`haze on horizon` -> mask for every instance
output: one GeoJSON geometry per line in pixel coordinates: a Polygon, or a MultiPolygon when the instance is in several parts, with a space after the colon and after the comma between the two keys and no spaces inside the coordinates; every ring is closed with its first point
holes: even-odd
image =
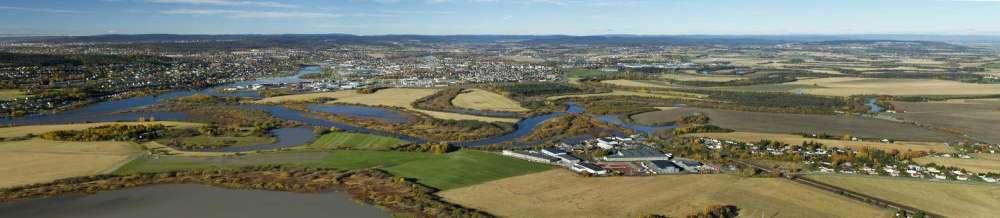
{"type": "Polygon", "coordinates": [[[1000,0],[880,0],[808,1],[786,0],[746,1],[730,0],[416,0],[102,0],[58,1],[54,0],[13,0],[0,2],[0,35],[73,35],[162,33],[177,34],[286,34],[345,33],[366,35],[399,34],[447,35],[452,34],[564,34],[575,35],[630,34],[664,35],[679,34],[709,34],[726,35],[749,34],[932,34],[955,35],[1000,35],[1000,0]]]}

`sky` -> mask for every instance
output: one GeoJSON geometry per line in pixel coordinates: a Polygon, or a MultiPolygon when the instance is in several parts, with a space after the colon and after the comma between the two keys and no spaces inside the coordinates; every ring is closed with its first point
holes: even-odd
{"type": "Polygon", "coordinates": [[[1000,0],[0,0],[0,35],[72,35],[165,33],[172,34],[307,34],[342,33],[366,35],[399,34],[447,35],[458,34],[557,34],[580,35],[623,34],[665,35],[701,34],[726,35],[841,34],[937,34],[960,35],[1000,35],[1000,0]]]}

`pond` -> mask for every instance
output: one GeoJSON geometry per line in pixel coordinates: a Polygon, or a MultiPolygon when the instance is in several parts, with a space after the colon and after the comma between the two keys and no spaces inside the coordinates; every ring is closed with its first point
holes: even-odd
{"type": "Polygon", "coordinates": [[[167,184],[101,192],[90,195],[71,195],[48,198],[27,200],[0,204],[0,217],[35,218],[130,218],[134,217],[155,218],[194,217],[241,218],[310,217],[391,217],[389,213],[373,206],[355,202],[345,193],[335,192],[313,193],[298,193],[254,190],[238,190],[218,188],[204,185],[184,184],[167,184]]]}

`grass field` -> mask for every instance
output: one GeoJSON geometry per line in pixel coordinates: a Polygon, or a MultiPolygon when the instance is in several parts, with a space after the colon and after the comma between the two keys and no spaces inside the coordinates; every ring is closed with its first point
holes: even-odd
{"type": "Polygon", "coordinates": [[[788,84],[811,85],[819,86],[819,88],[806,89],[805,92],[810,94],[839,96],[862,95],[870,94],[903,96],[914,95],[979,95],[1000,94],[1000,84],[982,84],[964,83],[953,81],[925,79],[890,79],[868,78],[856,78],[843,77],[839,78],[827,78],[802,80],[790,83],[788,84]]]}
{"type": "Polygon", "coordinates": [[[323,149],[347,149],[370,150],[387,150],[409,142],[397,138],[374,135],[370,134],[341,132],[333,132],[322,136],[309,145],[309,147],[323,149]]]}
{"type": "Polygon", "coordinates": [[[524,108],[517,102],[502,95],[480,89],[468,89],[454,98],[451,103],[456,107],[480,110],[522,112],[529,110],[524,108]]]}
{"type": "Polygon", "coordinates": [[[972,159],[948,158],[944,157],[923,157],[914,160],[915,162],[923,164],[931,163],[935,163],[939,165],[958,167],[977,173],[987,173],[989,172],[1000,173],[1000,160],[980,159],[979,157],[972,159]]]}
{"type": "Polygon", "coordinates": [[[699,87],[674,85],[662,81],[647,81],[625,80],[607,80],[601,82],[604,83],[627,87],[658,88],[683,89],[702,90],[738,91],[761,92],[791,92],[798,93],[805,89],[814,88],[816,86],[797,84],[792,84],[788,83],[782,84],[766,84],[760,85],[738,86],[699,87]]]}
{"type": "Polygon", "coordinates": [[[1000,186],[987,184],[968,184],[924,181],[901,178],[852,176],[828,175],[818,175],[809,177],[817,180],[884,199],[894,201],[951,217],[995,217],[1000,209],[1000,186]]]}
{"type": "Polygon", "coordinates": [[[894,116],[903,120],[912,121],[935,127],[963,133],[974,138],[992,143],[1000,143],[1000,128],[997,128],[1000,121],[1000,100],[996,99],[970,99],[966,100],[953,100],[938,102],[892,102],[898,111],[905,112],[896,114],[894,116]]]}
{"type": "Polygon", "coordinates": [[[443,155],[437,155],[425,153],[365,151],[336,151],[318,166],[341,169],[350,169],[374,167],[380,167],[396,175],[415,179],[420,183],[444,190],[466,186],[503,178],[547,170],[552,168],[551,166],[524,161],[480,151],[463,150],[443,155]]]}
{"type": "Polygon", "coordinates": [[[740,208],[740,217],[888,217],[894,212],[873,207],[836,195],[777,178],[742,178],[730,175],[683,175],[640,177],[614,177],[592,178],[578,176],[566,170],[552,170],[544,172],[509,178],[467,187],[449,190],[439,193],[446,201],[481,210],[503,217],[638,217],[649,214],[662,214],[672,217],[682,217],[699,212],[706,206],[721,204],[735,205],[740,208]]]}
{"type": "MultiPolygon", "coordinates": [[[[70,124],[48,125],[43,125],[21,126],[0,128],[0,138],[17,137],[33,134],[38,135],[47,132],[61,130],[80,130],[105,125],[112,124],[135,125],[140,123],[138,122],[103,122],[101,123],[92,123],[70,124]]],[[[163,121],[159,121],[155,122],[143,122],[147,123],[161,124],[170,127],[183,128],[196,127],[204,124],[183,122],[163,121]]]]}
{"type": "Polygon", "coordinates": [[[322,93],[315,93],[296,95],[281,96],[261,99],[256,103],[274,103],[304,101],[308,101],[323,98],[332,98],[337,99],[331,103],[340,103],[359,104],[373,106],[378,106],[399,107],[425,114],[439,119],[458,120],[477,120],[487,122],[504,122],[515,123],[519,119],[505,118],[497,118],[446,112],[433,111],[417,109],[412,106],[413,102],[419,99],[436,93],[439,89],[391,88],[389,89],[384,89],[372,94],[360,94],[352,90],[322,93]]]}
{"type": "Polygon", "coordinates": [[[19,141],[0,142],[0,188],[46,182],[71,177],[93,175],[107,173],[117,168],[140,153],[139,147],[133,143],[121,142],[63,142],[34,139],[19,141]]]}
{"type": "Polygon", "coordinates": [[[706,137],[747,142],[756,142],[765,139],[791,144],[800,144],[805,141],[812,141],[821,143],[828,146],[843,147],[858,149],[865,147],[887,150],[894,150],[905,151],[909,150],[918,151],[927,151],[950,152],[951,148],[942,143],[918,142],[897,141],[894,143],[868,142],[850,141],[807,138],[799,135],[749,132],[733,132],[731,133],[704,133],[688,134],[684,136],[706,137]]]}
{"type": "Polygon", "coordinates": [[[870,138],[886,138],[899,140],[941,142],[954,137],[948,134],[930,130],[913,125],[877,119],[852,116],[813,115],[797,114],[756,112],[735,111],[687,107],[682,107],[669,110],[649,112],[630,117],[638,123],[647,124],[661,123],[677,120],[684,116],[695,113],[701,113],[710,117],[713,125],[745,132],[782,133],[790,133],[795,134],[800,133],[842,135],[849,134],[855,137],[870,138]]]}
{"type": "Polygon", "coordinates": [[[8,100],[16,98],[25,97],[29,96],[27,95],[23,91],[12,89],[0,89],[0,100],[8,100]]]}

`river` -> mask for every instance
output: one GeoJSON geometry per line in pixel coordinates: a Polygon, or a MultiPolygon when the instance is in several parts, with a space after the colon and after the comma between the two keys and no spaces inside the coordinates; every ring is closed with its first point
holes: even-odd
{"type": "Polygon", "coordinates": [[[310,217],[392,217],[389,213],[374,206],[355,202],[346,193],[336,192],[314,193],[299,193],[252,190],[240,190],[226,189],[203,185],[185,184],[165,184],[102,192],[90,195],[70,195],[47,198],[27,200],[0,204],[0,218],[130,218],[134,217],[157,218],[192,217],[239,218],[310,217]]]}
{"type": "MultiPolygon", "coordinates": [[[[137,109],[151,106],[160,102],[196,94],[220,96],[234,96],[260,98],[258,92],[218,92],[222,88],[255,84],[291,83],[303,81],[300,76],[321,71],[318,66],[307,66],[290,76],[267,78],[224,85],[198,90],[186,90],[174,91],[154,96],[147,96],[101,102],[91,105],[58,113],[43,114],[14,118],[0,118],[0,123],[14,125],[64,124],[71,123],[123,121],[133,121],[143,117],[153,117],[157,120],[170,121],[187,121],[189,117],[182,113],[172,112],[144,112],[137,109]]],[[[416,137],[378,131],[340,122],[309,117],[300,111],[280,106],[264,105],[243,105],[245,107],[267,111],[277,118],[296,121],[313,126],[334,127],[342,130],[395,137],[415,143],[423,143],[427,141],[416,137]]],[[[558,112],[522,119],[516,125],[516,130],[510,133],[485,139],[452,143],[464,147],[476,147],[513,141],[529,134],[540,124],[552,118],[566,114],[582,114],[586,109],[574,103],[569,103],[566,112],[558,112]]],[[[367,118],[396,123],[405,123],[413,119],[409,115],[388,109],[374,107],[347,105],[324,105],[315,104],[307,106],[312,110],[340,115],[367,118]]],[[[304,128],[283,128],[274,130],[270,133],[278,138],[278,142],[251,146],[234,147],[218,150],[236,152],[289,147],[305,144],[316,136],[304,128]]],[[[627,124],[607,118],[601,118],[606,122],[643,132],[649,132],[649,127],[627,124]]]]}

